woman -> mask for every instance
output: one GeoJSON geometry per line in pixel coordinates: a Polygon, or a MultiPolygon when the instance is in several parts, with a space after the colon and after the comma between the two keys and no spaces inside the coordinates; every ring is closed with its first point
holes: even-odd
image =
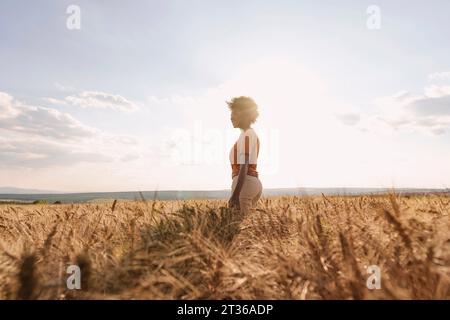
{"type": "Polygon", "coordinates": [[[259,138],[251,126],[256,120],[259,114],[257,105],[252,98],[242,96],[234,98],[227,103],[231,111],[231,121],[234,128],[240,128],[241,133],[238,139],[230,151],[230,159],[232,171],[232,194],[228,204],[230,208],[240,209],[241,213],[247,214],[257,202],[261,196],[262,191],[262,187],[257,170],[257,159],[259,152],[259,138]]]}

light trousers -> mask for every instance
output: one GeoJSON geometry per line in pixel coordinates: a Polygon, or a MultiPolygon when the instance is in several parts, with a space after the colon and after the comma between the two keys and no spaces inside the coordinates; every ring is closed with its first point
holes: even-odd
{"type": "MultiPolygon", "coordinates": [[[[243,183],[239,197],[240,210],[242,214],[246,214],[250,212],[256,205],[261,196],[262,192],[262,186],[261,182],[258,177],[252,176],[247,174],[244,179],[244,183],[243,183]]],[[[231,193],[233,193],[237,184],[238,176],[234,176],[232,182],[231,193]]]]}

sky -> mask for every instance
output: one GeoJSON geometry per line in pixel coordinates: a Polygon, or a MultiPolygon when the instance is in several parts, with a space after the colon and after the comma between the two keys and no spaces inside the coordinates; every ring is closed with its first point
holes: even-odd
{"type": "Polygon", "coordinates": [[[233,1],[168,0],[162,1],[43,1],[5,0],[0,2],[0,186],[76,192],[147,190],[210,190],[230,188],[232,181],[228,153],[241,132],[232,127],[226,102],[236,96],[252,96],[258,105],[260,116],[253,126],[261,141],[258,170],[264,188],[299,187],[391,187],[450,188],[450,7],[449,1],[233,1]]]}

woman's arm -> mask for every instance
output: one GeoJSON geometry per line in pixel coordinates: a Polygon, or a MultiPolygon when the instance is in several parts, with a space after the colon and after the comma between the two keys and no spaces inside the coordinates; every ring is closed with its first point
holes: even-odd
{"type": "Polygon", "coordinates": [[[245,164],[241,164],[240,167],[236,185],[229,202],[231,208],[232,207],[234,203],[240,204],[239,203],[239,196],[244,183],[246,174],[247,174],[249,162],[248,146],[249,144],[249,137],[245,137],[246,150],[245,157],[245,164]]]}
{"type": "Polygon", "coordinates": [[[248,165],[248,161],[246,161],[246,164],[241,164],[240,167],[239,174],[237,179],[238,179],[236,186],[229,200],[228,205],[231,208],[235,208],[240,209],[240,205],[239,198],[241,190],[245,180],[245,174],[247,173],[248,165]]]}
{"type": "Polygon", "coordinates": [[[248,160],[246,157],[245,164],[240,164],[240,169],[239,171],[237,183],[233,193],[232,196],[233,197],[239,198],[240,193],[245,180],[245,177],[247,173],[248,169],[248,160]]]}

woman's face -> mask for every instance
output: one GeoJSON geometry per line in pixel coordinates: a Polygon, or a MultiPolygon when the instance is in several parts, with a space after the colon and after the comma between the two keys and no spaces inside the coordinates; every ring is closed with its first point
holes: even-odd
{"type": "Polygon", "coordinates": [[[239,127],[239,118],[236,112],[232,111],[231,114],[231,121],[233,125],[234,129],[235,128],[239,127]]]}

